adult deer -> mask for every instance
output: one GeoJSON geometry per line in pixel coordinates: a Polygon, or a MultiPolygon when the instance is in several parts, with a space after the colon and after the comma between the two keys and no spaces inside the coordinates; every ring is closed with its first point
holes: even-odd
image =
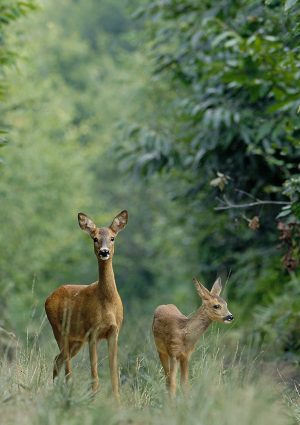
{"type": "Polygon", "coordinates": [[[220,296],[222,288],[220,277],[216,280],[211,290],[206,289],[195,277],[194,282],[197,291],[203,302],[201,307],[192,315],[188,317],[182,314],[176,306],[171,304],[159,306],[155,309],[152,329],[156,346],[164,371],[166,379],[166,383],[170,396],[174,397],[176,393],[176,379],[178,366],[178,362],[180,363],[181,375],[181,382],[186,393],[188,382],[188,367],[190,358],[195,348],[196,343],[211,323],[214,321],[225,323],[231,323],[234,319],[227,307],[227,303],[220,296]]]}
{"type": "Polygon", "coordinates": [[[53,292],[47,299],[45,303],[46,313],[53,330],[54,335],[60,350],[54,361],[53,380],[57,376],[64,362],[65,364],[65,374],[68,378],[71,373],[70,359],[77,354],[85,342],[89,342],[89,349],[93,392],[97,391],[99,384],[97,365],[97,342],[101,339],[107,339],[108,345],[110,370],[112,387],[115,397],[119,400],[119,383],[117,354],[119,333],[123,319],[123,305],[116,286],[113,270],[112,261],[114,253],[114,243],[116,235],[126,226],[128,219],[128,214],[125,209],[113,219],[111,226],[98,228],[88,216],[82,213],[78,214],[79,226],[90,235],[94,244],[94,251],[98,261],[99,275],[98,281],[89,285],[63,285],[53,292]]]}

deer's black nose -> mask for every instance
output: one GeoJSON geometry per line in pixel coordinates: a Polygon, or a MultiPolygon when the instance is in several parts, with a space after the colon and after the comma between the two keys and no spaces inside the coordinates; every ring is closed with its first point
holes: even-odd
{"type": "Polygon", "coordinates": [[[107,257],[109,254],[109,250],[104,248],[102,249],[100,249],[99,254],[103,257],[107,257]]]}
{"type": "Polygon", "coordinates": [[[233,321],[234,320],[234,316],[232,314],[228,314],[230,315],[226,316],[225,320],[228,321],[233,321]]]}

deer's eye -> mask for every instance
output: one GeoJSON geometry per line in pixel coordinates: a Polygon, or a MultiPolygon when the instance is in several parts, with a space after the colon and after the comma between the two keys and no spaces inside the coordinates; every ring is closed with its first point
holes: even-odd
{"type": "Polygon", "coordinates": [[[212,307],[215,309],[220,309],[221,307],[222,306],[217,304],[212,307]]]}
{"type": "Polygon", "coordinates": [[[98,238],[95,238],[93,239],[96,244],[98,242],[98,238]]]}
{"type": "Polygon", "coordinates": [[[114,237],[111,237],[111,238],[112,243],[115,239],[114,237]]]}

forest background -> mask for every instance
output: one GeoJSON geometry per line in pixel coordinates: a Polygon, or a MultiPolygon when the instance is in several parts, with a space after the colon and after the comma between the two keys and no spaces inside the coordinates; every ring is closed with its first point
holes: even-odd
{"type": "MultiPolygon", "coordinates": [[[[220,274],[225,285],[225,295],[236,318],[231,328],[213,327],[208,338],[220,338],[223,358],[230,358],[238,352],[242,363],[258,355],[265,366],[287,365],[292,370],[288,385],[297,389],[300,336],[299,318],[300,304],[299,268],[300,256],[299,80],[300,70],[300,8],[296,0],[240,1],[227,0],[199,2],[195,0],[133,1],[108,0],[14,1],[0,0],[0,143],[1,147],[0,192],[2,225],[0,235],[0,325],[17,336],[21,345],[44,351],[55,350],[54,341],[44,315],[44,300],[50,292],[62,283],[90,283],[96,279],[97,267],[90,240],[77,226],[77,212],[84,211],[100,225],[109,225],[114,216],[125,207],[129,212],[129,224],[117,240],[114,267],[119,291],[125,305],[124,346],[128,336],[146,335],[154,365],[159,369],[150,334],[152,313],[158,304],[175,303],[186,315],[196,309],[199,303],[191,278],[197,276],[209,287],[220,274]]],[[[131,373],[141,350],[147,359],[147,349],[128,344],[123,359],[131,373]]],[[[139,395],[154,377],[145,366],[141,367],[143,379],[139,395]]],[[[294,395],[288,395],[288,405],[293,407],[292,420],[299,417],[294,395]]]]}

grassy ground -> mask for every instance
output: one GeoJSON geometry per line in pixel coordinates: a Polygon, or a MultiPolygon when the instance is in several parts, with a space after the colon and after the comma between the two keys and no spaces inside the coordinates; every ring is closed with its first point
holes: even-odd
{"type": "Polygon", "coordinates": [[[231,330],[219,331],[217,326],[210,330],[200,342],[197,350],[194,354],[191,367],[191,389],[189,397],[185,399],[179,390],[176,402],[170,403],[166,395],[162,372],[154,348],[150,331],[144,332],[150,327],[138,322],[133,324],[127,323],[123,332],[120,344],[121,387],[122,403],[120,408],[116,407],[111,393],[107,358],[106,343],[102,343],[99,350],[99,371],[101,383],[101,392],[93,400],[89,390],[89,366],[88,353],[86,349],[73,361],[73,379],[68,385],[64,384],[63,377],[53,386],[51,379],[53,358],[56,351],[54,340],[47,327],[32,341],[27,343],[20,349],[16,359],[11,362],[3,358],[0,371],[0,386],[1,424],[43,425],[110,424],[148,424],[253,425],[286,425],[300,423],[297,388],[288,388],[284,383],[261,370],[259,355],[255,358],[246,349],[240,350],[231,330]]]}

